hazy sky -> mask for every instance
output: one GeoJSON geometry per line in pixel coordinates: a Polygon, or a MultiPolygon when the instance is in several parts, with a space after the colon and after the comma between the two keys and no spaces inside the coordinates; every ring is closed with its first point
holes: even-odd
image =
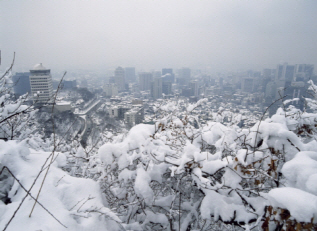
{"type": "Polygon", "coordinates": [[[54,0],[50,1],[40,0],[0,0],[0,47],[2,51],[2,69],[10,62],[13,52],[16,51],[16,70],[28,70],[35,64],[41,62],[48,68],[59,70],[65,70],[77,68],[88,69],[106,69],[118,66],[134,66],[140,69],[159,69],[163,67],[170,67],[177,68],[185,66],[193,68],[208,68],[212,70],[226,70],[274,68],[277,63],[287,62],[291,64],[300,63],[309,63],[317,65],[317,0],[311,0],[268,0],[264,1],[256,0],[234,0],[230,1],[224,0],[91,0],[54,0]]]}

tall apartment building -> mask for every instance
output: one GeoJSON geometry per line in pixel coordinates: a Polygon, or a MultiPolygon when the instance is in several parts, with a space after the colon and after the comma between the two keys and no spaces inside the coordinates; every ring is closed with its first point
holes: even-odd
{"type": "Polygon", "coordinates": [[[151,88],[151,83],[153,79],[153,77],[152,73],[148,72],[143,72],[139,73],[139,83],[140,89],[141,91],[150,90],[151,88]]]}
{"type": "Polygon", "coordinates": [[[53,91],[52,78],[50,73],[50,69],[46,69],[40,62],[40,64],[36,64],[30,72],[30,78],[29,76],[30,81],[31,91],[34,103],[51,103],[53,99],[53,91]]]}
{"type": "Polygon", "coordinates": [[[122,67],[118,67],[118,69],[117,67],[115,71],[114,75],[115,73],[114,79],[115,77],[115,83],[117,84],[119,92],[120,91],[124,91],[125,89],[125,72],[123,68],[122,67]]]}

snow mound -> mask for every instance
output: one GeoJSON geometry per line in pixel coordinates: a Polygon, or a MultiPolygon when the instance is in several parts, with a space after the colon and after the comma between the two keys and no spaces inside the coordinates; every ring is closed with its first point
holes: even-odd
{"type": "Polygon", "coordinates": [[[317,196],[314,195],[296,188],[284,187],[286,188],[280,188],[272,189],[269,193],[269,198],[273,206],[279,207],[281,208],[285,208],[289,210],[291,215],[298,221],[303,222],[310,222],[313,217],[315,222],[317,218],[317,196]]]}
{"type": "MultiPolygon", "coordinates": [[[[55,153],[56,162],[51,165],[38,200],[44,206],[36,205],[31,217],[29,215],[34,204],[34,200],[28,196],[6,230],[21,230],[22,226],[24,231],[44,230],[123,230],[118,217],[112,212],[104,206],[104,199],[101,193],[98,183],[90,179],[76,178],[59,168],[65,164],[65,156],[61,153],[55,153]],[[54,219],[43,207],[56,217],[54,219]]],[[[51,159],[51,153],[45,152],[38,152],[28,149],[25,144],[12,141],[5,142],[0,140],[0,166],[7,166],[27,191],[32,188],[30,192],[34,199],[37,195],[44,177],[48,165],[51,159]],[[39,178],[35,181],[36,177],[41,172],[39,178]]],[[[4,228],[25,196],[26,193],[17,181],[13,181],[4,188],[1,186],[12,202],[5,204],[0,200],[0,230],[4,228]]]]}

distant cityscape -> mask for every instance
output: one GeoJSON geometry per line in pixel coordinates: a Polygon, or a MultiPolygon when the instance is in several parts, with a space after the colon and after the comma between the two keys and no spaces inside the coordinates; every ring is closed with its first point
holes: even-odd
{"type": "MultiPolygon", "coordinates": [[[[160,102],[165,99],[185,99],[192,103],[206,97],[212,104],[206,111],[214,111],[223,106],[228,110],[245,110],[260,116],[269,106],[268,115],[275,114],[277,108],[281,106],[282,102],[288,99],[294,100],[290,102],[301,109],[305,108],[303,97],[310,97],[307,84],[309,80],[317,81],[317,76],[314,72],[314,64],[292,64],[278,64],[275,68],[258,71],[249,70],[244,72],[212,75],[206,74],[199,70],[192,71],[189,67],[176,70],[169,68],[163,68],[159,71],[137,72],[134,67],[118,67],[114,70],[112,75],[102,76],[92,72],[81,71],[68,73],[62,82],[57,99],[54,106],[57,112],[68,111],[82,115],[88,100],[92,104],[102,106],[108,116],[122,120],[131,127],[136,124],[151,121],[151,107],[156,102],[160,102]],[[85,96],[77,99],[73,94],[63,94],[64,91],[81,91],[85,96]]],[[[14,91],[17,97],[29,92],[32,102],[39,106],[44,103],[53,104],[53,94],[57,89],[60,81],[56,77],[52,78],[51,71],[41,64],[36,64],[30,71],[15,73],[13,77],[14,91]]]]}

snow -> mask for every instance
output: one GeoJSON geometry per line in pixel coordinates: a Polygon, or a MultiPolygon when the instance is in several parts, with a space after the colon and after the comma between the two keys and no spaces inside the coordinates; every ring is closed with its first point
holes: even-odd
{"type": "Polygon", "coordinates": [[[142,168],[138,168],[137,171],[137,175],[135,180],[135,184],[134,188],[136,193],[139,197],[143,198],[147,205],[148,204],[152,204],[154,194],[149,184],[151,182],[151,178],[147,172],[142,168]]]}
{"type": "MultiPolygon", "coordinates": [[[[102,229],[117,230],[121,230],[120,219],[112,212],[104,206],[102,195],[100,191],[98,183],[90,179],[77,178],[71,176],[60,168],[66,164],[64,153],[56,153],[58,156],[55,162],[51,166],[40,195],[39,202],[57,218],[68,229],[64,227],[43,209],[40,205],[36,205],[31,217],[29,218],[30,212],[35,201],[29,197],[24,202],[22,206],[9,226],[7,230],[20,230],[22,225],[24,230],[89,230],[94,229],[98,230],[102,229]]],[[[23,142],[19,143],[12,141],[5,142],[0,140],[0,164],[8,167],[26,189],[30,189],[36,177],[41,170],[43,164],[47,158],[49,158],[51,153],[45,152],[30,152],[23,142]]],[[[26,194],[15,180],[12,186],[6,189],[12,202],[6,205],[1,202],[0,207],[0,227],[2,230],[26,194]]],[[[46,170],[44,170],[30,192],[35,197],[38,192],[46,170]]]]}
{"type": "Polygon", "coordinates": [[[294,217],[298,221],[306,222],[310,222],[313,217],[315,222],[317,218],[317,196],[314,195],[296,188],[285,187],[283,188],[278,188],[272,189],[269,193],[269,198],[273,206],[281,208],[285,208],[289,210],[292,217],[294,217]]]}
{"type": "MultiPolygon", "coordinates": [[[[278,109],[276,115],[262,121],[247,129],[241,129],[233,125],[247,115],[237,115],[228,126],[224,126],[224,116],[234,117],[232,113],[223,107],[213,114],[214,121],[202,123],[199,117],[199,106],[207,103],[207,99],[203,99],[194,104],[186,104],[182,101],[168,101],[155,109],[159,115],[153,125],[138,124],[128,132],[119,134],[108,132],[104,134],[107,142],[89,156],[81,146],[72,151],[67,143],[54,154],[54,161],[50,167],[39,200],[69,230],[149,230],[154,229],[168,230],[171,225],[175,230],[202,229],[198,221],[204,220],[207,226],[218,221],[245,223],[244,229],[250,228],[254,225],[260,227],[265,206],[289,210],[293,219],[299,222],[310,222],[312,218],[317,222],[317,143],[315,134],[317,114],[302,112],[292,106],[285,109],[278,109]],[[311,134],[297,133],[304,127],[312,128],[311,134]],[[76,177],[74,171],[64,169],[86,169],[76,177]]],[[[0,167],[7,166],[25,187],[35,197],[38,193],[50,160],[52,147],[50,142],[44,142],[39,135],[35,134],[21,141],[0,141],[0,167]]],[[[22,225],[25,230],[67,230],[38,204],[30,219],[28,216],[34,203],[30,195],[25,201],[7,230],[20,230],[22,225]]],[[[4,227],[23,198],[26,193],[8,172],[4,172],[0,184],[0,229],[4,227]]],[[[24,108],[13,102],[1,108],[0,116],[6,116],[24,108]]],[[[0,102],[5,102],[9,96],[4,94],[0,98],[0,102]]],[[[88,109],[97,104],[97,100],[88,109]]]]}
{"type": "Polygon", "coordinates": [[[317,196],[317,152],[307,151],[297,153],[295,157],[291,160],[285,163],[281,171],[287,180],[287,185],[293,187],[304,190],[313,194],[317,196]]]}

